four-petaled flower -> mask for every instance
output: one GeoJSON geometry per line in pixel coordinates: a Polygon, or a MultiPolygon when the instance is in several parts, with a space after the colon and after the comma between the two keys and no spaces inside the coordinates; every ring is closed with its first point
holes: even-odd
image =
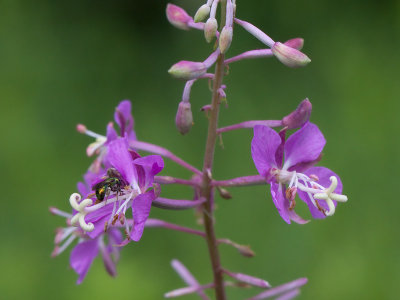
{"type": "Polygon", "coordinates": [[[339,177],[332,171],[324,167],[313,167],[314,164],[319,161],[321,153],[326,142],[324,137],[316,125],[308,122],[300,129],[289,137],[287,141],[285,139],[285,131],[279,134],[269,127],[259,125],[254,127],[254,136],[251,146],[252,157],[256,167],[260,175],[265,177],[266,181],[271,185],[271,193],[273,201],[280,215],[286,222],[290,224],[291,220],[298,223],[303,224],[307,222],[294,212],[296,193],[307,204],[311,213],[314,218],[323,218],[334,214],[337,202],[347,202],[347,196],[341,195],[342,191],[342,184],[339,177]]]}

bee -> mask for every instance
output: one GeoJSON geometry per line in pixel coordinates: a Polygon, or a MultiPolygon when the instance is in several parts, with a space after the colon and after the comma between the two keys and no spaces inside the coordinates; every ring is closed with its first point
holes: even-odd
{"type": "Polygon", "coordinates": [[[118,195],[121,191],[121,189],[125,184],[125,182],[122,178],[121,174],[114,168],[109,168],[107,171],[107,175],[102,178],[103,180],[92,186],[92,190],[94,190],[96,195],[97,200],[96,203],[102,202],[106,196],[108,197],[111,192],[116,192],[118,197],[118,195]]]}

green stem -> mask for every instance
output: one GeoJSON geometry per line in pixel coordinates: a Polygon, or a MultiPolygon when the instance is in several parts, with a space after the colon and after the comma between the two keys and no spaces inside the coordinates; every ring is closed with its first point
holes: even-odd
{"type": "MultiPolygon", "coordinates": [[[[201,195],[207,200],[203,206],[203,217],[207,243],[213,271],[214,279],[215,292],[217,300],[225,300],[226,296],[223,279],[223,270],[221,266],[219,253],[218,250],[218,243],[216,238],[214,226],[213,201],[213,195],[214,191],[211,184],[211,176],[214,157],[214,153],[217,137],[217,131],[220,101],[218,90],[221,88],[224,72],[224,55],[220,54],[217,60],[213,85],[211,109],[206,146],[203,168],[203,173],[201,195]]],[[[226,1],[221,1],[221,25],[225,24],[226,5],[226,1]]]]}

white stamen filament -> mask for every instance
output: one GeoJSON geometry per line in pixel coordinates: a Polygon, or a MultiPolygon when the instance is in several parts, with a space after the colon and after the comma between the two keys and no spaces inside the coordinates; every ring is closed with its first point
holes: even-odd
{"type": "Polygon", "coordinates": [[[58,209],[58,208],[53,207],[49,207],[51,208],[49,209],[51,213],[65,218],[71,218],[72,216],[72,214],[68,213],[58,209]]]}
{"type": "Polygon", "coordinates": [[[97,138],[96,141],[90,144],[89,145],[86,150],[88,156],[92,156],[97,150],[103,146],[106,141],[106,138],[104,137],[100,138],[97,138]]]}
{"type": "Polygon", "coordinates": [[[116,206],[117,202],[115,200],[113,207],[113,209],[107,224],[110,226],[113,220],[115,214],[116,206]]]}
{"type": "Polygon", "coordinates": [[[131,200],[134,193],[134,191],[132,191],[129,196],[124,202],[118,209],[116,213],[117,214],[119,214],[122,210],[123,209],[124,209],[124,213],[125,215],[126,208],[129,201],[131,200]]]}
{"type": "Polygon", "coordinates": [[[87,129],[85,132],[85,134],[96,139],[106,139],[106,137],[102,135],[96,133],[92,131],[87,129]]]}
{"type": "Polygon", "coordinates": [[[289,188],[291,188],[295,180],[296,179],[297,179],[296,173],[294,170],[290,183],[289,184],[289,188]]]}
{"type": "Polygon", "coordinates": [[[56,241],[54,241],[58,244],[65,240],[70,234],[76,230],[76,227],[69,227],[65,228],[62,228],[62,232],[61,235],[56,234],[56,241]]]}
{"type": "Polygon", "coordinates": [[[66,241],[63,245],[58,248],[55,249],[57,249],[55,253],[53,254],[58,255],[61,253],[75,240],[76,236],[77,235],[71,235],[66,241]]]}

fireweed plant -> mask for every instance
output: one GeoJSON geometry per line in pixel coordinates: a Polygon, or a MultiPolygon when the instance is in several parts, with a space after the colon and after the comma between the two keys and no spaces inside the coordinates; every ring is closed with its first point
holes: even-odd
{"type": "Polygon", "coordinates": [[[318,127],[309,121],[312,107],[308,99],[303,100],[295,110],[280,120],[257,120],[247,121],[218,129],[219,106],[226,97],[223,79],[230,64],[237,61],[253,58],[274,57],[288,67],[303,67],[311,60],[299,50],[303,47],[303,39],[297,38],[282,43],[276,42],[254,25],[236,18],[236,0],[209,0],[200,7],[193,18],[180,7],[169,4],[166,10],[168,21],[177,28],[185,30],[193,29],[203,31],[207,42],[215,41],[214,51],[203,62],[181,61],[173,65],[169,71],[172,76],[186,81],[175,119],[177,129],[184,135],[192,128],[193,118],[190,102],[191,87],[197,80],[206,79],[212,82],[212,102],[201,109],[207,114],[209,124],[202,170],[191,165],[164,148],[137,139],[134,129],[134,122],[131,112],[131,102],[127,100],[121,102],[115,109],[114,120],[118,126],[108,123],[105,136],[90,131],[82,124],[77,125],[78,131],[95,139],[87,148],[87,155],[96,157],[77,186],[78,193],[73,193],[69,199],[71,212],[64,212],[54,207],[50,208],[51,213],[65,218],[66,226],[56,230],[54,256],[58,255],[74,243],[70,256],[70,265],[78,275],[78,284],[82,282],[96,256],[102,257],[106,271],[114,277],[120,250],[131,241],[139,242],[146,227],[160,227],[202,237],[207,242],[214,280],[207,284],[200,284],[179,260],[172,260],[172,266],[188,286],[164,294],[166,298],[195,293],[202,299],[209,299],[205,289],[213,289],[217,300],[226,299],[225,288],[230,286],[259,288],[258,294],[248,299],[292,299],[298,295],[300,287],[307,283],[307,278],[302,278],[274,287],[264,280],[250,275],[231,271],[221,265],[218,248],[219,244],[226,244],[236,248],[244,256],[251,258],[254,254],[250,247],[238,244],[226,238],[216,239],[214,227],[214,196],[217,191],[223,199],[231,197],[226,188],[255,185],[269,185],[273,202],[279,214],[286,223],[294,222],[304,224],[309,222],[296,214],[296,195],[307,204],[313,218],[325,218],[334,214],[338,202],[346,202],[347,198],[342,192],[342,184],[338,175],[324,167],[314,166],[320,159],[326,141],[318,127]],[[215,180],[212,175],[214,152],[218,136],[225,132],[243,128],[253,129],[254,137],[249,147],[258,174],[219,181],[215,180]],[[152,206],[175,210],[195,209],[200,213],[204,231],[189,228],[157,219],[148,218],[152,206]],[[226,54],[232,42],[234,24],[242,27],[266,46],[265,49],[252,50],[227,58],[226,54]],[[161,185],[172,184],[187,186],[194,190],[195,197],[191,200],[168,199],[161,197],[161,185]],[[193,177],[186,179],[158,175],[164,168],[163,158],[169,159],[193,173],[193,177]],[[215,16],[219,4],[221,13],[219,22],[215,16]],[[214,74],[207,72],[215,64],[214,74]],[[138,151],[151,154],[146,156],[139,155],[138,151]],[[279,128],[278,132],[271,128],[279,128]],[[288,129],[293,133],[289,136],[288,129]]]}

